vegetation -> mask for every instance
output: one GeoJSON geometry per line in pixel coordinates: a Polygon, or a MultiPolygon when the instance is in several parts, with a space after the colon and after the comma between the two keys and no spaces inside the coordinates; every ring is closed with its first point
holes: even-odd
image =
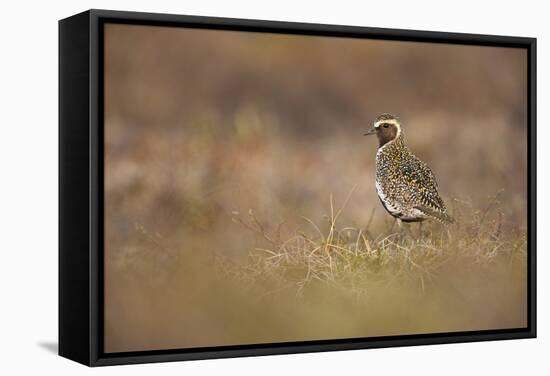
{"type": "Polygon", "coordinates": [[[338,219],[350,199],[351,193],[340,208],[335,208],[332,195],[330,199],[330,214],[325,216],[326,224],[319,225],[310,219],[303,217],[304,223],[315,231],[295,229],[292,235],[284,239],[281,235],[283,222],[274,231],[268,232],[251,209],[245,219],[237,212],[233,212],[233,221],[238,223],[264,241],[262,246],[257,247],[249,253],[249,261],[244,267],[228,268],[236,277],[253,285],[269,285],[281,289],[295,288],[297,293],[302,294],[311,284],[320,283],[346,290],[360,297],[367,296],[371,289],[378,289],[393,285],[415,286],[422,291],[430,288],[451,267],[469,265],[468,269],[487,269],[496,264],[515,264],[524,265],[526,258],[526,233],[519,231],[503,234],[502,229],[503,215],[499,208],[498,195],[490,198],[485,208],[476,210],[467,202],[453,201],[453,214],[457,220],[456,225],[446,226],[434,221],[414,225],[404,224],[399,230],[393,223],[382,233],[371,233],[372,214],[366,228],[339,227],[338,219]]]}
{"type": "Polygon", "coordinates": [[[107,24],[105,32],[105,206],[104,249],[105,351],[125,351],[457,331],[520,327],[526,324],[527,132],[526,53],[519,49],[404,42],[138,26],[107,24]],[[360,137],[382,111],[399,115],[409,148],[435,172],[440,190],[458,223],[448,227],[433,221],[399,227],[380,205],[374,189],[376,140],[360,137]]]}

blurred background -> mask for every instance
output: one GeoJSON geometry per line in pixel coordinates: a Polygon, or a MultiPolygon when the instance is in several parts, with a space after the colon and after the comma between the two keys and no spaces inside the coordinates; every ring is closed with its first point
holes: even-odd
{"type": "Polygon", "coordinates": [[[361,229],[372,221],[372,231],[382,231],[392,222],[378,201],[374,185],[374,160],[378,141],[362,136],[380,113],[389,112],[400,117],[407,144],[416,155],[430,165],[438,180],[440,192],[452,210],[456,202],[475,208],[485,208],[489,196],[499,193],[502,226],[507,233],[521,233],[526,228],[527,140],[527,59],[526,50],[503,48],[254,33],[108,24],[105,32],[105,348],[109,352],[353,337],[446,331],[517,327],[525,324],[524,269],[468,269],[468,279],[464,283],[417,294],[400,288],[378,289],[359,302],[344,291],[316,287],[306,298],[293,293],[271,294],[243,288],[219,267],[219,258],[236,265],[247,265],[249,251],[258,245],[258,238],[231,220],[251,210],[268,230],[285,223],[287,233],[304,227],[302,216],[319,223],[330,211],[330,195],[340,205],[355,186],[340,222],[361,229]]]}

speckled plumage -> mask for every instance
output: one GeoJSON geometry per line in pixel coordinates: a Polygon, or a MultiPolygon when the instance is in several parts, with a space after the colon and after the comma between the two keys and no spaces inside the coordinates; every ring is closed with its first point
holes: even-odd
{"type": "Polygon", "coordinates": [[[433,218],[445,223],[452,223],[453,219],[447,214],[447,208],[439,195],[435,177],[428,165],[416,157],[405,145],[403,133],[401,127],[396,118],[388,114],[383,114],[375,121],[375,128],[372,133],[376,132],[376,128],[382,126],[388,128],[392,123],[396,128],[393,134],[387,130],[391,136],[381,137],[379,129],[380,146],[376,155],[376,187],[378,195],[385,209],[393,216],[405,222],[418,222],[429,218],[433,218]],[[386,125],[387,120],[390,124],[386,125]]]}

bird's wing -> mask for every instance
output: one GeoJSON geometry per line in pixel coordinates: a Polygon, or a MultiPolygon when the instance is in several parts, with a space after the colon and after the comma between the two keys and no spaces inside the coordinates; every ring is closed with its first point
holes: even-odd
{"type": "Polygon", "coordinates": [[[415,200],[419,209],[425,208],[425,211],[433,211],[441,213],[445,213],[447,209],[438,192],[437,182],[433,173],[427,164],[415,158],[415,163],[412,164],[412,169],[407,172],[410,176],[411,182],[414,186],[416,195],[415,200]]]}
{"type": "Polygon", "coordinates": [[[427,215],[437,219],[442,222],[451,224],[454,223],[454,219],[447,214],[446,212],[442,212],[435,210],[434,210],[429,207],[423,205],[419,205],[414,207],[427,215]]]}

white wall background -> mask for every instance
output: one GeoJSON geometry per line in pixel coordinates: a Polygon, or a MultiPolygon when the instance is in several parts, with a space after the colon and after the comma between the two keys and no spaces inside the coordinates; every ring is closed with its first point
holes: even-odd
{"type": "Polygon", "coordinates": [[[550,210],[550,201],[544,193],[549,181],[550,148],[543,149],[550,134],[547,127],[549,102],[550,30],[545,1],[501,1],[492,3],[468,0],[445,2],[436,0],[356,2],[342,0],[329,2],[288,0],[247,2],[243,0],[131,1],[74,1],[67,2],[5,2],[2,7],[0,58],[0,88],[3,98],[0,107],[0,163],[1,179],[0,232],[2,236],[0,266],[0,374],[8,375],[40,373],[76,375],[93,373],[134,375],[156,373],[186,375],[229,374],[252,375],[309,374],[383,374],[434,375],[497,374],[501,375],[550,374],[550,348],[549,300],[550,281],[548,246],[550,242],[544,235],[548,221],[545,214],[550,210]],[[57,339],[57,34],[57,20],[90,8],[98,8],[320,23],[538,37],[538,103],[539,223],[538,256],[539,339],[524,340],[385,349],[158,364],[90,369],[54,355],[57,339]]]}

